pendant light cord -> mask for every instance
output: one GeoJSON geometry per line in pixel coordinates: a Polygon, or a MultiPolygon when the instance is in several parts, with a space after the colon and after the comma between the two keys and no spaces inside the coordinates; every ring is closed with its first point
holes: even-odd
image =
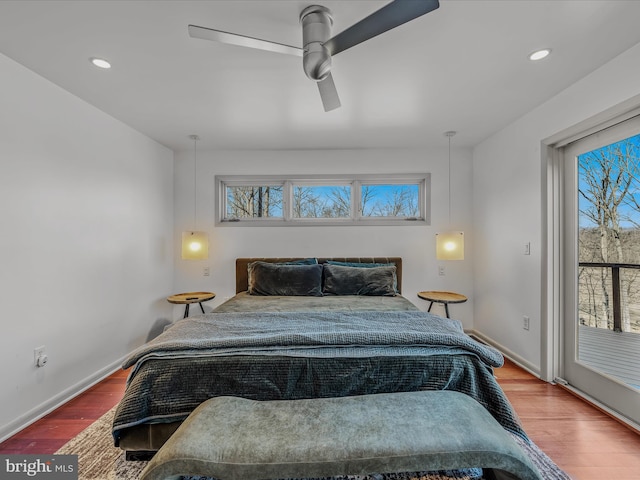
{"type": "Polygon", "coordinates": [[[196,189],[197,183],[197,142],[200,138],[196,134],[188,136],[193,140],[194,144],[194,180],[193,184],[194,200],[194,208],[193,221],[194,231],[197,231],[197,187],[196,189]]]}
{"type": "Polygon", "coordinates": [[[451,226],[451,138],[458,132],[452,131],[448,131],[443,134],[448,137],[448,217],[448,221],[449,229],[451,226]]]}
{"type": "Polygon", "coordinates": [[[197,230],[197,151],[196,153],[197,138],[194,138],[194,223],[193,221],[194,226],[194,230],[198,231],[197,230]]]}
{"type": "Polygon", "coordinates": [[[451,227],[451,134],[448,137],[448,218],[448,223],[451,227]]]}

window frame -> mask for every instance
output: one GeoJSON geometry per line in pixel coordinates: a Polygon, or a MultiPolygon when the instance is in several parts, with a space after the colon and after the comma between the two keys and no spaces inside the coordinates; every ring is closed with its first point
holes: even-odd
{"type": "Polygon", "coordinates": [[[431,195],[431,173],[411,173],[405,174],[328,175],[215,175],[215,226],[324,226],[371,225],[385,226],[400,225],[430,225],[431,195]],[[351,209],[349,218],[303,218],[293,217],[293,194],[295,186],[323,186],[351,185],[351,209]],[[418,198],[420,214],[418,217],[370,217],[361,215],[361,190],[363,185],[418,185],[418,198]],[[226,218],[227,200],[227,188],[237,186],[283,186],[282,201],[283,217],[242,218],[238,219],[226,218]]]}

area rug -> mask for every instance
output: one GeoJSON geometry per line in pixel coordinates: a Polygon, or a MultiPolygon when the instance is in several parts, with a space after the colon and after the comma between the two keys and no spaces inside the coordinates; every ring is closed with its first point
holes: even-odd
{"type": "MultiPolygon", "coordinates": [[[[79,456],[79,480],[138,480],[147,462],[131,461],[126,461],[122,450],[114,447],[111,432],[112,423],[115,411],[115,407],[58,450],[55,454],[74,454],[79,456]]],[[[453,471],[381,474],[377,474],[362,476],[342,476],[324,480],[479,480],[483,478],[481,469],[466,469],[453,471]]],[[[541,473],[544,480],[571,480],[569,476],[564,472],[545,454],[534,443],[528,444],[514,434],[513,438],[524,450],[541,473]]],[[[210,480],[203,477],[184,477],[184,480],[210,480]]]]}

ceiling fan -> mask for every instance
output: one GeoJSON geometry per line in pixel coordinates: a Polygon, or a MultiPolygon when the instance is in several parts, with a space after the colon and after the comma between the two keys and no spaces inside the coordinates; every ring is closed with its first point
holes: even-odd
{"type": "Polygon", "coordinates": [[[333,20],[330,10],[322,6],[313,5],[306,8],[300,13],[303,35],[303,47],[301,48],[242,35],[194,25],[188,25],[189,35],[192,37],[303,57],[303,68],[307,76],[317,82],[325,111],[336,109],[341,105],[331,72],[331,60],[332,56],[434,10],[439,7],[439,0],[395,0],[335,36],[331,38],[331,28],[333,20]]]}

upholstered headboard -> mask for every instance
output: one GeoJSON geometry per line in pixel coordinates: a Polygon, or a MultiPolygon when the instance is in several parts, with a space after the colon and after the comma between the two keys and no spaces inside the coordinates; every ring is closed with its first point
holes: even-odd
{"type": "MultiPolygon", "coordinates": [[[[269,262],[272,263],[289,262],[295,260],[300,260],[302,257],[290,258],[236,258],[236,293],[244,292],[248,290],[248,264],[255,261],[269,262]]],[[[398,293],[402,292],[402,257],[339,257],[321,258],[317,257],[318,263],[324,263],[329,260],[345,262],[362,263],[392,263],[396,265],[397,287],[398,293]]]]}

